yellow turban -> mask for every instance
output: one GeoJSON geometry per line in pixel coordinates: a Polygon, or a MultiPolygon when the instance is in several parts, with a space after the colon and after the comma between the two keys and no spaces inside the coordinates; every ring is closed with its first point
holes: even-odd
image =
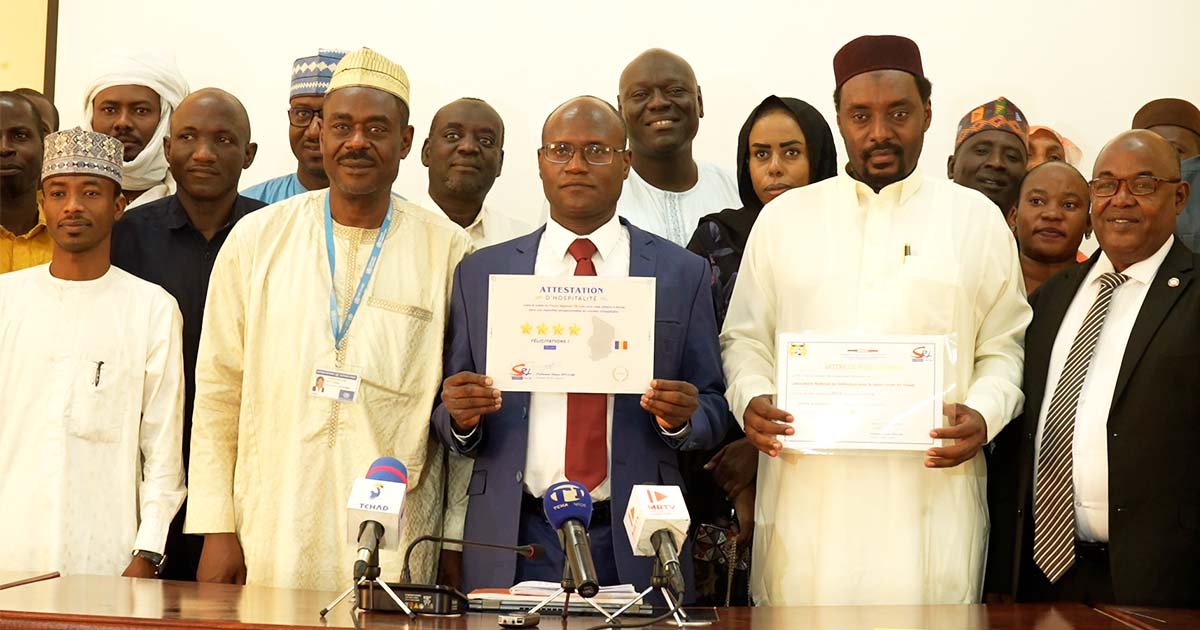
{"type": "Polygon", "coordinates": [[[407,74],[401,66],[380,54],[368,48],[362,48],[345,55],[339,63],[330,81],[327,94],[346,87],[368,87],[381,90],[394,95],[410,106],[409,96],[410,90],[407,74]]]}

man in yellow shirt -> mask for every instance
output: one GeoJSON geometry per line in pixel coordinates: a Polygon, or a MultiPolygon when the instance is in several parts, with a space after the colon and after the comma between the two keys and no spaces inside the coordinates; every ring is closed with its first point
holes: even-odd
{"type": "Polygon", "coordinates": [[[11,92],[0,92],[0,274],[50,262],[53,245],[38,203],[37,193],[42,161],[44,134],[36,106],[24,96],[11,92]]]}

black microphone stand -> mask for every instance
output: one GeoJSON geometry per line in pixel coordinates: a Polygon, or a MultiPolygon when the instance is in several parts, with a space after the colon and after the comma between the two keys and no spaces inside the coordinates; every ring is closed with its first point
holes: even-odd
{"type": "Polygon", "coordinates": [[[395,593],[381,577],[381,570],[379,566],[378,547],[370,552],[366,561],[360,560],[355,563],[353,583],[334,600],[320,611],[320,616],[323,620],[328,613],[350,594],[353,594],[351,615],[357,621],[359,612],[365,610],[361,608],[357,592],[360,586],[372,583],[377,584],[392,600],[397,606],[401,610],[411,618],[416,618],[415,613],[395,593]]]}
{"type": "MultiPolygon", "coordinates": [[[[570,596],[576,589],[575,583],[570,571],[570,565],[564,556],[564,569],[563,578],[558,589],[531,608],[526,614],[534,614],[559,597],[565,595],[565,600],[562,607],[562,615],[564,619],[568,616],[570,601],[570,596]]],[[[610,622],[615,622],[616,615],[611,614],[591,598],[582,598],[610,622]]]]}
{"type": "Polygon", "coordinates": [[[713,622],[694,622],[688,621],[688,617],[681,604],[682,592],[677,597],[670,585],[670,581],[664,568],[659,559],[655,556],[651,581],[651,585],[615,612],[613,618],[618,617],[639,602],[656,589],[660,590],[669,611],[673,611],[672,616],[677,627],[682,628],[686,626],[709,625],[713,622]]]}

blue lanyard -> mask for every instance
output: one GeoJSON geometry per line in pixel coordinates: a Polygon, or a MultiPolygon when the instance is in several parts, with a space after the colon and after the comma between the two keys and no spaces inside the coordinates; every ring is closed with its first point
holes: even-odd
{"type": "Polygon", "coordinates": [[[337,279],[335,268],[335,253],[332,216],[329,198],[327,193],[324,206],[325,236],[331,281],[330,302],[330,322],[335,344],[335,350],[340,349],[342,343],[356,314],[374,271],[393,217],[393,207],[390,201],[387,214],[376,237],[373,248],[346,314],[346,317],[339,328],[337,297],[336,289],[337,279]]]}

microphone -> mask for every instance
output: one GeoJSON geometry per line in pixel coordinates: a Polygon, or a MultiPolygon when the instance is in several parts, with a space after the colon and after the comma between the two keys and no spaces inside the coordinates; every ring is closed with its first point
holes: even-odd
{"type": "Polygon", "coordinates": [[[564,549],[567,564],[577,592],[584,598],[592,598],[599,593],[599,585],[590,549],[590,543],[587,532],[592,512],[592,501],[587,489],[577,483],[568,481],[553,484],[546,491],[543,498],[544,511],[551,526],[558,530],[560,542],[564,549]]]}
{"type": "Polygon", "coordinates": [[[413,540],[408,546],[405,553],[403,567],[400,580],[403,584],[411,582],[410,563],[411,555],[416,546],[423,542],[430,542],[453,543],[466,546],[494,549],[513,552],[527,559],[536,559],[545,557],[546,551],[541,545],[537,544],[514,546],[477,542],[432,535],[424,535],[413,540]]]}
{"type": "Polygon", "coordinates": [[[635,485],[632,490],[624,521],[635,556],[656,556],[671,589],[677,594],[683,594],[685,587],[679,557],[679,550],[686,538],[690,523],[690,517],[680,488],[675,486],[635,485]]]}
{"type": "Polygon", "coordinates": [[[407,487],[407,470],[402,463],[392,457],[380,457],[372,463],[365,478],[356,480],[352,488],[347,506],[347,540],[358,545],[358,557],[354,566],[354,577],[356,581],[365,576],[369,578],[378,577],[378,550],[397,550],[402,533],[401,526],[404,500],[407,487]],[[376,575],[367,575],[374,568],[376,575]]]}

